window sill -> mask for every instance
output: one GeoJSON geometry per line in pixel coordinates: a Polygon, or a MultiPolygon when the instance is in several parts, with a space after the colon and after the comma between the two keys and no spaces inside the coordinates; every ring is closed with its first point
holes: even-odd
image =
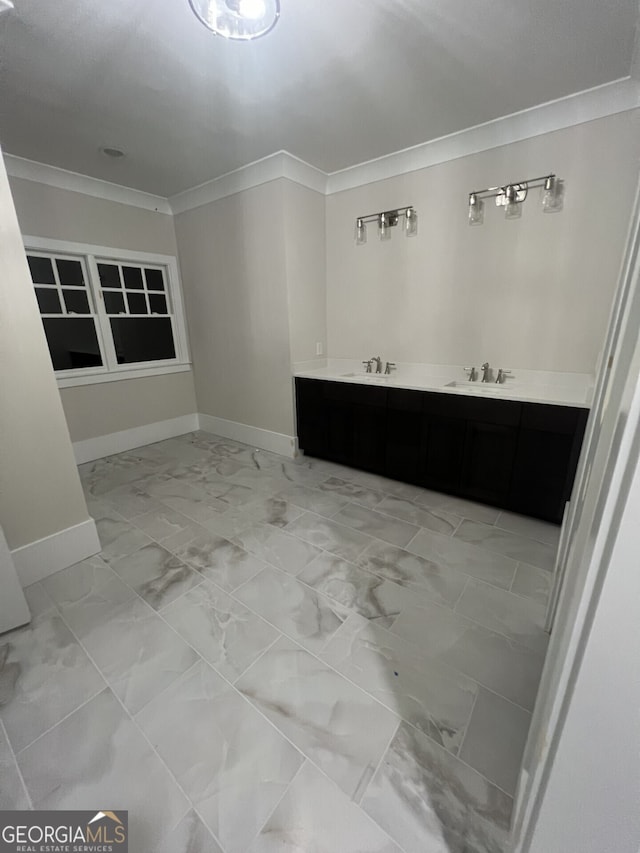
{"type": "Polygon", "coordinates": [[[183,363],[174,365],[126,369],[118,371],[69,376],[56,376],[58,388],[64,388],[87,385],[142,378],[175,373],[186,372],[192,369],[191,363],[183,363]]]}

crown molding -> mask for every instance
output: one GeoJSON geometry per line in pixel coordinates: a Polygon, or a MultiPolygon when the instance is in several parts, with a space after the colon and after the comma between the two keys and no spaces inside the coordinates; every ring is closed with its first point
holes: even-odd
{"type": "Polygon", "coordinates": [[[8,154],[4,158],[9,175],[88,195],[167,214],[179,214],[280,178],[288,179],[319,193],[329,195],[531,138],[640,107],[640,75],[634,65],[634,75],[490,121],[467,129],[331,173],[326,173],[285,150],[281,150],[202,184],[166,198],[8,154]]]}
{"type": "Polygon", "coordinates": [[[167,198],[147,193],[131,188],[13,155],[4,152],[4,159],[8,175],[15,178],[19,178],[107,200],[166,214],[172,214],[167,198]]]}
{"type": "Polygon", "coordinates": [[[326,192],[327,174],[286,151],[281,150],[195,187],[169,197],[169,203],[174,214],[181,213],[207,204],[280,178],[286,178],[323,194],[326,192]]]}
{"type": "Polygon", "coordinates": [[[640,83],[630,78],[625,78],[512,114],[366,162],[328,174],[326,191],[328,195],[492,149],[640,107],[640,83]]]}

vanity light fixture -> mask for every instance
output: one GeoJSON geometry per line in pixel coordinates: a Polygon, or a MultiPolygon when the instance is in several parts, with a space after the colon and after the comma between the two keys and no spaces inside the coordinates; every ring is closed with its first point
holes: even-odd
{"type": "Polygon", "coordinates": [[[543,212],[550,213],[562,210],[564,186],[554,173],[540,177],[511,183],[501,186],[472,191],[468,198],[468,220],[470,225],[478,225],[484,222],[484,199],[495,198],[496,206],[504,206],[506,219],[519,219],[522,214],[522,204],[527,198],[529,189],[540,187],[542,191],[541,201],[543,212]]]}
{"type": "Polygon", "coordinates": [[[192,9],[198,19],[210,30],[215,34],[231,40],[250,41],[265,35],[275,27],[280,15],[280,0],[189,0],[192,9]]]}
{"type": "Polygon", "coordinates": [[[403,229],[406,236],[411,237],[416,236],[418,229],[418,215],[416,209],[411,205],[406,207],[358,217],[355,226],[355,239],[356,245],[364,245],[367,241],[367,234],[366,223],[376,222],[380,240],[387,241],[391,236],[391,228],[398,225],[403,217],[403,229]]]}

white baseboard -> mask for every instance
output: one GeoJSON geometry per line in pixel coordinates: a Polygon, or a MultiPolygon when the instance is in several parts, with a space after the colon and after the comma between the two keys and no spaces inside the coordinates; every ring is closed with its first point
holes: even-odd
{"type": "Polygon", "coordinates": [[[28,544],[12,550],[11,554],[21,585],[25,587],[99,552],[101,547],[94,520],[88,519],[85,521],[28,544]]]}
{"type": "Polygon", "coordinates": [[[153,423],[72,443],[77,464],[81,464],[111,455],[140,447],[198,430],[199,426],[198,415],[194,413],[175,418],[153,423]]]}
{"type": "Polygon", "coordinates": [[[297,441],[295,437],[232,421],[213,416],[200,413],[198,416],[200,429],[220,436],[238,441],[255,447],[273,452],[293,459],[297,453],[297,441]]]}

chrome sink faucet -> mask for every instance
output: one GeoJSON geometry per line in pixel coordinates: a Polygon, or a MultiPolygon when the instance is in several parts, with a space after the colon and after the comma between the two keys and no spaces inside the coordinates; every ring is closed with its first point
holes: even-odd
{"type": "Polygon", "coordinates": [[[376,368],[375,373],[377,374],[381,374],[382,372],[382,360],[380,356],[376,356],[378,357],[374,357],[370,360],[370,364],[371,362],[375,362],[376,364],[376,368]]]}
{"type": "Polygon", "coordinates": [[[490,381],[490,366],[488,362],[485,362],[482,366],[482,383],[486,383],[490,381]]]}

